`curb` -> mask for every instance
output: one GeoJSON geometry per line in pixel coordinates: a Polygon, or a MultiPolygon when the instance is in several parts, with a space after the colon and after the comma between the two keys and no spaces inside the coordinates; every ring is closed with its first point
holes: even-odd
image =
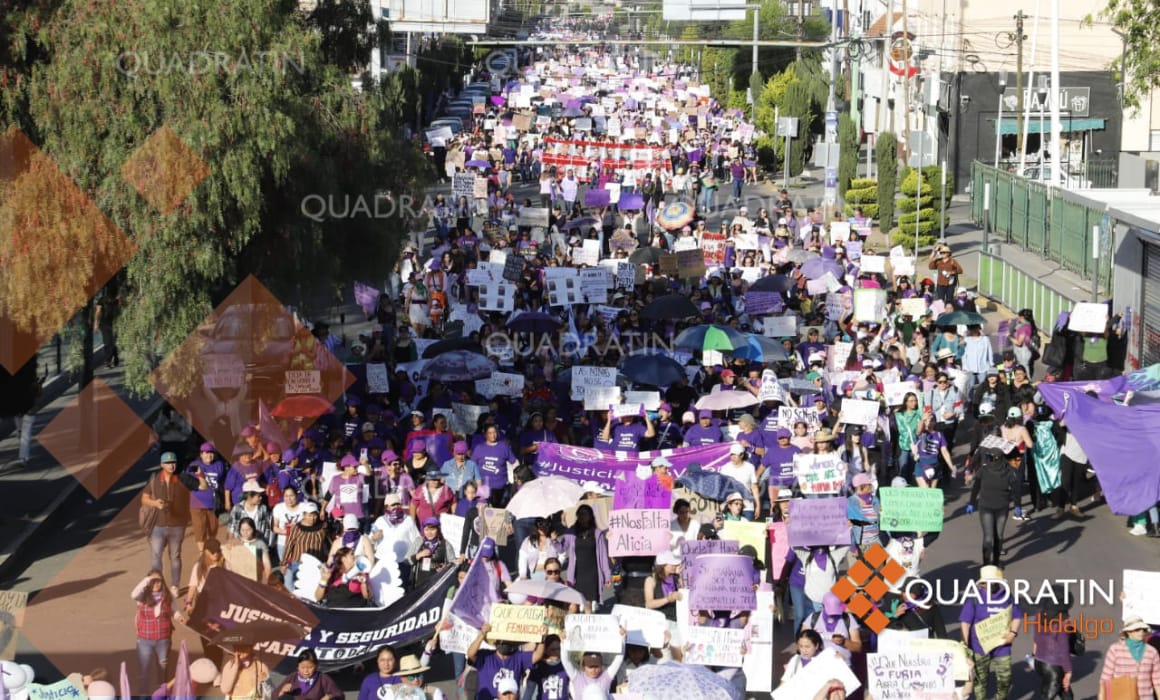
{"type": "MultiPolygon", "coordinates": [[[[8,553],[0,556],[0,581],[7,580],[11,570],[20,562],[31,541],[46,527],[53,517],[76,491],[83,486],[75,479],[69,479],[69,483],[64,486],[53,500],[22,529],[13,540],[12,550],[8,553]]],[[[163,397],[157,396],[146,405],[142,418],[148,425],[160,411],[165,402],[163,397]]]]}

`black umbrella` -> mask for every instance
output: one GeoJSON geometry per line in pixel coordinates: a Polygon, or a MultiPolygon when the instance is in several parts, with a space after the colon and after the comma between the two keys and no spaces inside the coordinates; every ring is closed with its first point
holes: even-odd
{"type": "Polygon", "coordinates": [[[631,253],[628,258],[629,263],[655,265],[659,264],[660,256],[669,253],[666,250],[653,247],[647,247],[643,248],[639,248],[631,253]]]}
{"type": "Polygon", "coordinates": [[[622,362],[621,373],[636,383],[660,387],[671,385],[682,379],[687,379],[687,375],[683,366],[671,358],[655,355],[633,355],[622,362]]]}
{"type": "Polygon", "coordinates": [[[777,292],[782,293],[790,290],[796,285],[796,281],[792,278],[786,275],[774,274],[762,278],[753,283],[749,288],[750,291],[769,292],[777,292]]]}
{"type": "Polygon", "coordinates": [[[425,349],[422,355],[422,359],[433,359],[445,353],[460,350],[465,350],[475,352],[480,352],[481,350],[479,343],[469,338],[450,338],[437,341],[425,349]]]}
{"type": "Polygon", "coordinates": [[[525,333],[553,333],[562,326],[562,322],[559,318],[543,312],[524,312],[508,321],[506,327],[514,332],[525,333]]]}
{"type": "Polygon", "coordinates": [[[696,305],[685,296],[678,294],[670,294],[658,298],[643,308],[641,314],[643,318],[651,320],[676,320],[700,316],[700,312],[696,305]]]}
{"type": "Polygon", "coordinates": [[[238,646],[252,646],[259,643],[275,641],[284,641],[289,642],[301,640],[310,634],[310,630],[288,622],[260,619],[250,622],[241,624],[219,633],[210,640],[211,645],[232,648],[238,646]]]}

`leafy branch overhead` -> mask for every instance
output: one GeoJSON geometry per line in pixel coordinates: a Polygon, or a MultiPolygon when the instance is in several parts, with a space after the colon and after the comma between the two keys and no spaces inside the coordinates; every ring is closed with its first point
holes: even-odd
{"type": "MultiPolygon", "coordinates": [[[[1123,66],[1118,57],[1111,65],[1117,72],[1126,71],[1124,103],[1126,107],[1137,109],[1153,90],[1160,87],[1160,5],[1152,0],[1109,0],[1106,8],[1098,15],[1100,19],[1109,23],[1125,42],[1123,66]]],[[[1092,15],[1085,17],[1085,23],[1090,27],[1095,21],[1092,15]]]]}

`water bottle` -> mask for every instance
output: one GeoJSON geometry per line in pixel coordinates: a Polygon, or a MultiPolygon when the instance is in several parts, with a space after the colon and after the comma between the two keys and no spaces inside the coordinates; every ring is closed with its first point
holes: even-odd
{"type": "Polygon", "coordinates": [[[1034,671],[1034,662],[1035,660],[1032,654],[1027,654],[1024,658],[1025,663],[1030,671],[1034,671]]]}

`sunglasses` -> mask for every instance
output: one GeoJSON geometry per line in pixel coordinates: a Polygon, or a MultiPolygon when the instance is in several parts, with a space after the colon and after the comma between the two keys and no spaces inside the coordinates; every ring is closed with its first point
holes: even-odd
{"type": "Polygon", "coordinates": [[[545,570],[545,574],[551,576],[558,576],[562,573],[560,569],[553,569],[551,570],[545,570]]]}

